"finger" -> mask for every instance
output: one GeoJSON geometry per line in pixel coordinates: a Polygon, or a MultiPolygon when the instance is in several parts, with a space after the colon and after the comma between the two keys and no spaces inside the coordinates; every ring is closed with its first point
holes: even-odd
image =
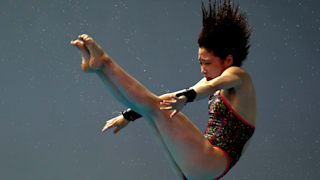
{"type": "Polygon", "coordinates": [[[175,97],[173,98],[177,101],[183,101],[184,100],[184,96],[179,96],[181,97],[175,97]]]}
{"type": "Polygon", "coordinates": [[[161,102],[159,103],[162,104],[172,104],[177,102],[178,101],[174,99],[172,100],[164,100],[161,102]]]}
{"type": "Polygon", "coordinates": [[[102,132],[104,132],[108,130],[110,128],[106,125],[105,125],[102,130],[102,132]]]}
{"type": "Polygon", "coordinates": [[[177,99],[177,98],[176,94],[172,94],[171,97],[173,99],[177,99]]]}
{"type": "Polygon", "coordinates": [[[161,102],[163,103],[174,103],[178,102],[174,99],[172,100],[165,100],[161,102]]]}
{"type": "Polygon", "coordinates": [[[160,107],[160,110],[167,111],[173,110],[173,107],[171,106],[167,107],[160,107]]]}
{"type": "Polygon", "coordinates": [[[182,96],[179,97],[175,96],[171,97],[176,100],[180,100],[178,99],[182,96]]]}
{"type": "Polygon", "coordinates": [[[122,128],[118,127],[112,132],[115,134],[122,128]]]}
{"type": "Polygon", "coordinates": [[[161,107],[171,106],[173,104],[165,102],[161,102],[160,104],[160,108],[161,107]]]}
{"type": "Polygon", "coordinates": [[[108,122],[107,122],[103,129],[102,128],[102,132],[104,132],[108,130],[109,129],[115,125],[113,124],[112,124],[108,122]]]}
{"type": "Polygon", "coordinates": [[[173,118],[179,111],[178,110],[175,110],[171,113],[170,118],[173,118]]]}
{"type": "Polygon", "coordinates": [[[176,97],[177,100],[181,101],[185,100],[185,97],[183,96],[179,96],[181,97],[176,97]]]}

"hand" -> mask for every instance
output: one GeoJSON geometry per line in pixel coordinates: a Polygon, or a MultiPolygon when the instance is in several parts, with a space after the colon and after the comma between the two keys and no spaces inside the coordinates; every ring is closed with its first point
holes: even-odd
{"type": "Polygon", "coordinates": [[[113,132],[115,134],[120,130],[128,125],[130,121],[127,120],[121,115],[119,116],[107,121],[106,124],[102,130],[102,132],[104,132],[113,127],[116,127],[113,132]]]}
{"type": "Polygon", "coordinates": [[[182,110],[185,105],[186,105],[187,99],[185,96],[176,97],[176,94],[170,94],[170,96],[165,98],[168,98],[166,99],[161,101],[160,104],[160,109],[166,111],[174,111],[170,114],[170,118],[173,118],[178,112],[182,110]]]}
{"type": "Polygon", "coordinates": [[[71,41],[71,45],[76,46],[80,51],[82,55],[82,70],[86,72],[94,72],[98,70],[101,70],[103,66],[103,58],[110,58],[95,41],[91,37],[86,34],[78,35],[78,39],[71,41]]]}

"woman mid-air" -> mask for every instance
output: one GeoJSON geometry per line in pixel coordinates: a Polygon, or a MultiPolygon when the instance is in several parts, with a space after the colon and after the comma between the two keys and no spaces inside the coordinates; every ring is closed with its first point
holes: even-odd
{"type": "Polygon", "coordinates": [[[255,91],[249,74],[240,67],[248,53],[250,32],[245,15],[239,11],[238,6],[231,6],[229,0],[224,0],[223,4],[209,1],[209,9],[202,6],[203,20],[203,27],[198,39],[199,48],[198,58],[204,78],[189,89],[163,95],[158,97],[149,91],[136,80],[128,74],[89,36],[85,34],[79,36],[77,40],[72,41],[71,44],[77,47],[82,53],[82,69],[86,72],[92,72],[97,73],[118,101],[130,108],[120,116],[108,121],[103,129],[105,131],[112,127],[116,127],[115,133],[124,127],[130,122],[142,116],[147,122],[178,176],[185,179],[203,179],[207,180],[218,179],[225,175],[237,162],[245,150],[250,138],[254,134],[256,117],[256,104],[255,91]],[[185,115],[180,112],[186,103],[200,100],[209,97],[208,107],[209,113],[208,127],[203,134],[185,115]]]}

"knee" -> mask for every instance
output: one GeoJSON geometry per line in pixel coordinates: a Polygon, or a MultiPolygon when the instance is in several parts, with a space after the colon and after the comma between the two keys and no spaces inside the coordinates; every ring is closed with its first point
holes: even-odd
{"type": "MultiPolygon", "coordinates": [[[[170,114],[174,111],[166,111],[160,110],[160,103],[161,101],[171,99],[172,94],[168,93],[169,94],[164,94],[160,96],[153,96],[151,101],[147,101],[149,102],[142,105],[144,106],[137,107],[143,115],[145,117],[149,116],[148,117],[152,118],[152,117],[157,119],[161,118],[162,119],[170,119],[170,114]]],[[[182,113],[180,112],[175,116],[178,116],[182,113]]]]}
{"type": "Polygon", "coordinates": [[[223,173],[220,170],[213,168],[205,166],[202,166],[202,168],[200,164],[200,166],[189,168],[184,169],[183,171],[188,180],[212,180],[220,176],[223,173]]]}
{"type": "Polygon", "coordinates": [[[212,172],[210,173],[191,173],[187,174],[187,173],[184,174],[187,179],[190,180],[212,180],[218,177],[218,175],[216,173],[212,172]]]}
{"type": "Polygon", "coordinates": [[[141,99],[139,100],[145,103],[135,103],[133,107],[129,107],[131,108],[135,111],[142,115],[144,117],[149,118],[153,117],[158,116],[161,114],[160,106],[160,102],[163,100],[160,97],[154,96],[153,95],[152,100],[147,101],[143,99],[141,99]]]}
{"type": "Polygon", "coordinates": [[[216,178],[222,174],[224,172],[225,168],[223,164],[224,163],[216,164],[219,163],[214,161],[214,160],[209,162],[207,159],[203,160],[199,159],[195,159],[194,162],[194,163],[187,165],[183,167],[183,171],[188,180],[190,179],[193,180],[211,180],[216,178]]]}

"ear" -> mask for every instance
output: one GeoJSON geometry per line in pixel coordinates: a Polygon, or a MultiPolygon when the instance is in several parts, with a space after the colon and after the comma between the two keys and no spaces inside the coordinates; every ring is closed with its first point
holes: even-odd
{"type": "Polygon", "coordinates": [[[229,67],[233,65],[233,57],[231,54],[227,56],[224,62],[225,67],[229,67]]]}

